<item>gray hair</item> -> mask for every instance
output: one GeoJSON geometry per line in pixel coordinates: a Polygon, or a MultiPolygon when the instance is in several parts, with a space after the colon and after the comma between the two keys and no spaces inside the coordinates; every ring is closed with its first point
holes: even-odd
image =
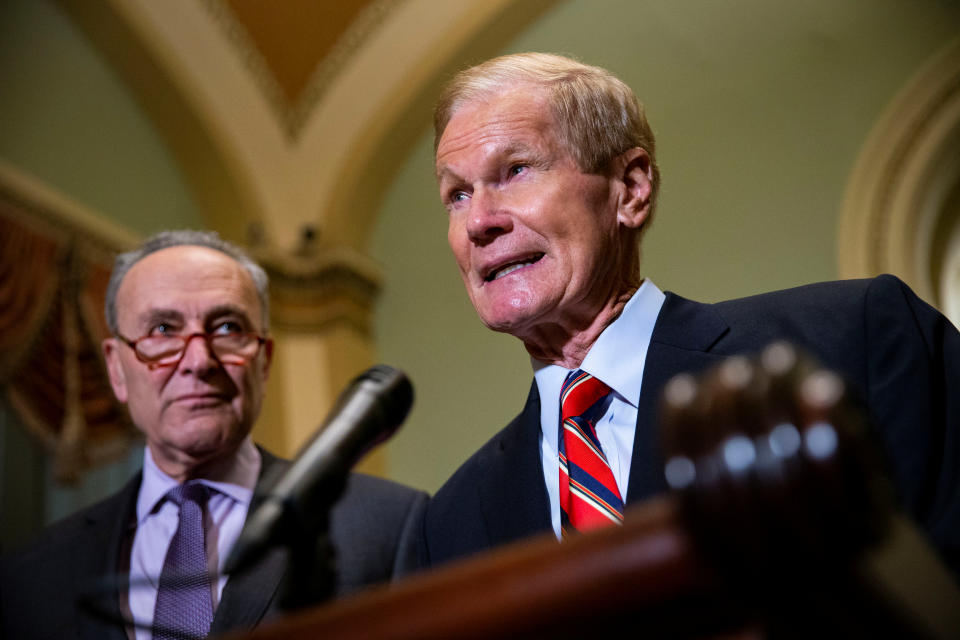
{"type": "Polygon", "coordinates": [[[525,84],[543,87],[548,90],[552,114],[557,127],[558,139],[582,171],[592,173],[604,170],[612,159],[632,148],[641,147],[649,155],[652,177],[651,213],[655,205],[660,183],[659,167],[656,162],[654,135],[646,119],[643,106],[629,87],[606,69],[585,64],[567,57],[543,53],[521,53],[498,57],[460,72],[445,86],[434,112],[434,151],[454,112],[466,103],[490,98],[510,88],[525,84]]]}
{"type": "Polygon", "coordinates": [[[255,286],[259,300],[264,332],[269,328],[269,303],[268,276],[262,267],[252,260],[246,252],[238,246],[224,240],[214,231],[184,230],[171,230],[160,232],[146,239],[138,248],[118,255],[115,259],[106,294],[104,309],[108,328],[114,334],[118,333],[116,298],[122,281],[133,265],[152,253],[175,246],[195,246],[204,247],[218,251],[235,260],[248,272],[255,286]]]}

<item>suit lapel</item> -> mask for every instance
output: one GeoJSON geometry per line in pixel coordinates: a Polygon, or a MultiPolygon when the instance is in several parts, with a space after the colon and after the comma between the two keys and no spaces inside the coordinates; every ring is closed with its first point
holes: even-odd
{"type": "Polygon", "coordinates": [[[531,387],[524,409],[507,427],[490,450],[486,452],[486,459],[480,461],[479,467],[487,470],[485,481],[480,484],[481,509],[491,545],[500,545],[535,534],[547,532],[551,529],[549,504],[543,477],[539,439],[540,427],[540,402],[535,381],[531,387]]]}
{"type": "MultiPolygon", "coordinates": [[[[253,627],[264,617],[274,604],[281,580],[286,570],[286,552],[282,549],[272,549],[248,569],[238,574],[230,576],[225,586],[211,626],[211,635],[230,629],[248,629],[253,627]]],[[[277,458],[268,452],[258,447],[262,458],[261,470],[257,485],[258,490],[266,481],[271,481],[288,466],[289,462],[277,458]]],[[[263,496],[255,490],[247,516],[248,520],[263,500],[263,496]]]]}
{"type": "MultiPolygon", "coordinates": [[[[629,505],[650,497],[665,490],[662,470],[663,464],[659,443],[659,398],[663,387],[670,378],[679,373],[699,371],[719,361],[723,355],[710,353],[729,328],[725,321],[708,305],[691,301],[667,292],[667,297],[656,322],[645,364],[627,495],[629,505]]],[[[480,463],[480,468],[488,470],[486,481],[479,488],[482,510],[491,544],[497,545],[551,530],[549,504],[540,462],[540,398],[534,381],[523,411],[504,431],[497,444],[480,463]]]]}
{"type": "MultiPolygon", "coordinates": [[[[84,536],[73,567],[75,582],[80,590],[97,588],[103,581],[103,576],[113,577],[127,567],[120,560],[122,553],[129,553],[129,549],[124,549],[126,534],[135,518],[135,506],[141,478],[138,474],[116,496],[88,515],[84,536]]],[[[282,549],[267,554],[244,574],[229,577],[211,627],[211,634],[233,628],[251,628],[264,617],[273,602],[286,567],[286,556],[282,549]]],[[[106,621],[83,614],[78,617],[78,637],[84,640],[128,640],[125,631],[116,621],[122,620],[119,604],[119,589],[112,588],[96,599],[97,604],[111,620],[106,621]]],[[[267,479],[283,470],[288,463],[260,449],[263,462],[258,483],[258,487],[267,479]]],[[[247,517],[261,502],[256,493],[247,517]]]]}
{"type": "Polygon", "coordinates": [[[123,570],[128,562],[121,560],[121,555],[135,519],[136,498],[140,483],[139,474],[126,484],[119,493],[86,516],[86,526],[82,534],[85,538],[78,542],[74,568],[75,572],[74,581],[79,593],[96,593],[94,600],[97,609],[106,616],[106,620],[92,616],[83,611],[78,617],[78,637],[87,640],[127,640],[126,630],[121,623],[122,617],[119,604],[120,594],[115,581],[129,573],[123,570]],[[105,583],[109,588],[102,588],[105,583]]]}
{"type": "Polygon", "coordinates": [[[721,356],[710,352],[728,330],[726,322],[708,305],[697,303],[668,293],[655,325],[644,368],[643,380],[638,405],[638,420],[635,434],[627,496],[629,505],[641,501],[665,490],[666,486],[663,477],[663,463],[659,441],[659,406],[662,389],[669,379],[682,372],[697,372],[720,360],[721,356]]]}
{"type": "Polygon", "coordinates": [[[223,590],[221,601],[216,611],[211,627],[211,635],[233,629],[250,629],[263,619],[273,604],[286,568],[286,553],[284,549],[275,548],[270,550],[250,568],[236,575],[230,576],[223,590]]]}

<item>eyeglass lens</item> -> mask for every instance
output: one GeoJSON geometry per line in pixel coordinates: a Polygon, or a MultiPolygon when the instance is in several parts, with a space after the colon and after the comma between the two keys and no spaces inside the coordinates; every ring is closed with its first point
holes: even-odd
{"type": "Polygon", "coordinates": [[[255,357],[260,345],[259,337],[249,334],[195,334],[191,336],[150,336],[136,342],[136,351],[143,360],[159,364],[168,364],[179,360],[186,348],[188,341],[194,337],[200,337],[204,338],[215,357],[223,363],[232,364],[241,364],[255,357]]]}

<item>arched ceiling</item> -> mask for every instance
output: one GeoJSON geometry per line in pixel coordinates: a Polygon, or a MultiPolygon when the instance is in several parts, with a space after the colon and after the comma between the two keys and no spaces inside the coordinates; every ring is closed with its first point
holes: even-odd
{"type": "Polygon", "coordinates": [[[960,297],[960,291],[943,288],[944,283],[954,279],[944,273],[960,232],[956,194],[960,193],[960,41],[959,37],[925,65],[888,106],[866,142],[849,181],[838,229],[838,259],[841,275],[850,277],[881,272],[897,273],[910,284],[921,297],[943,308],[954,322],[960,323],[960,317],[952,307],[960,297]]]}
{"type": "Polygon", "coordinates": [[[170,144],[195,191],[209,226],[237,241],[248,242],[261,238],[281,250],[293,249],[308,226],[318,232],[321,244],[362,251],[377,203],[406,149],[424,129],[436,86],[462,59],[489,55],[554,3],[550,0],[437,2],[433,0],[356,0],[332,3],[305,0],[265,3],[254,0],[182,0],[158,3],[152,0],[109,0],[93,3],[76,0],[58,0],[125,77],[170,144]]]}
{"type": "Polygon", "coordinates": [[[288,455],[309,435],[317,416],[325,414],[349,379],[372,362],[368,315],[380,273],[366,256],[367,239],[375,225],[379,203],[415,140],[428,129],[432,102],[442,80],[465,61],[490,56],[554,4],[555,0],[351,0],[346,2],[225,0],[51,0],[60,5],[119,74],[156,126],[196,197],[203,225],[251,248],[271,274],[273,335],[277,346],[259,440],[272,449],[288,455]]]}

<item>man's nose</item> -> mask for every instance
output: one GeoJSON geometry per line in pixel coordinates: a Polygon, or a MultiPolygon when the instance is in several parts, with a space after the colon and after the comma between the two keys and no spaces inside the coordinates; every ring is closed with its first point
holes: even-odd
{"type": "Polygon", "coordinates": [[[473,243],[481,245],[487,244],[497,237],[510,232],[513,227],[513,220],[503,196],[495,189],[480,187],[474,190],[471,198],[469,214],[467,218],[466,228],[469,238],[473,243]]]}
{"type": "Polygon", "coordinates": [[[218,362],[213,353],[205,336],[199,333],[196,333],[187,337],[183,355],[179,364],[179,368],[185,372],[192,372],[200,374],[218,366],[218,362]]]}

